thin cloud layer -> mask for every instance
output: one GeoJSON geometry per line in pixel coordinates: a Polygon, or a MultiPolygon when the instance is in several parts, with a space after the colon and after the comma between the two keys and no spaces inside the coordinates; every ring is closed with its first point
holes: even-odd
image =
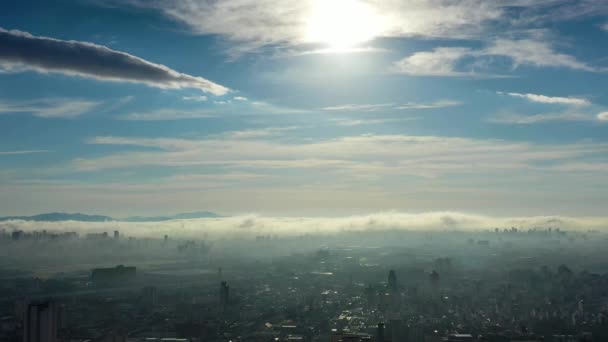
{"type": "MultiPolygon", "coordinates": [[[[564,1],[544,1],[510,0],[499,1],[465,0],[458,1],[442,0],[352,0],[336,1],[334,6],[328,7],[323,0],[284,1],[258,0],[234,0],[212,1],[188,0],[130,0],[125,3],[135,6],[156,9],[169,18],[190,28],[194,33],[218,35],[239,44],[234,49],[236,53],[251,51],[264,46],[294,46],[311,43],[321,43],[328,38],[312,34],[310,24],[315,24],[315,14],[321,9],[331,9],[330,13],[325,13],[336,26],[348,27],[356,17],[356,8],[365,7],[369,15],[362,18],[368,39],[383,37],[415,37],[464,38],[486,34],[495,30],[492,24],[504,24],[516,27],[527,27],[542,22],[573,19],[608,12],[608,5],[598,1],[581,1],[574,4],[564,1]]],[[[124,6],[125,2],[107,0],[105,1],[124,6]]]]}
{"type": "MultiPolygon", "coordinates": [[[[310,18],[324,3],[319,0],[291,1],[249,0],[201,1],[193,0],[181,0],[177,1],[163,0],[150,1],[130,0],[130,4],[137,6],[157,9],[168,17],[186,25],[198,34],[215,34],[240,43],[240,49],[247,51],[267,45],[295,45],[321,42],[307,34],[310,30],[310,18]]],[[[368,1],[353,0],[339,2],[349,8],[343,8],[343,15],[336,14],[332,19],[336,25],[340,25],[349,18],[348,10],[360,6],[366,6],[373,15],[369,23],[378,24],[367,28],[374,31],[375,36],[385,37],[412,36],[420,35],[427,36],[464,36],[468,32],[477,30],[480,25],[487,21],[499,18],[502,13],[500,6],[482,0],[467,0],[456,3],[446,0],[380,1],[376,0],[368,1]]]]}
{"type": "Polygon", "coordinates": [[[280,141],[211,138],[204,140],[161,138],[140,138],[105,136],[92,138],[89,144],[146,148],[140,151],[118,152],[95,158],[82,158],[73,161],[72,168],[82,171],[92,171],[156,166],[173,167],[187,167],[217,165],[253,169],[302,169],[325,168],[331,164],[333,172],[342,172],[344,177],[381,176],[414,175],[425,177],[434,177],[447,174],[483,174],[541,170],[548,172],[561,165],[586,156],[588,163],[599,162],[608,149],[608,144],[571,144],[549,145],[450,137],[394,135],[363,135],[344,137],[313,142],[308,141],[287,143],[280,141]]]}
{"type": "Polygon", "coordinates": [[[192,110],[188,111],[186,110],[164,109],[159,109],[147,112],[139,112],[129,113],[118,117],[119,120],[132,121],[162,121],[185,120],[192,119],[213,118],[218,115],[204,110],[192,110]]]}
{"type": "Polygon", "coordinates": [[[51,151],[47,150],[19,150],[17,151],[0,151],[0,156],[5,155],[23,155],[28,154],[47,153],[51,151]]]}
{"type": "Polygon", "coordinates": [[[608,218],[548,216],[526,217],[497,217],[477,215],[458,212],[431,212],[414,214],[398,212],[387,212],[367,215],[340,217],[280,217],[249,215],[221,218],[139,223],[117,222],[102,222],[96,223],[69,221],[63,222],[48,222],[14,221],[0,222],[0,229],[29,231],[46,229],[48,231],[75,231],[81,234],[119,229],[122,235],[129,236],[158,238],[167,234],[174,238],[200,238],[207,236],[213,239],[238,236],[242,238],[249,238],[259,235],[295,236],[305,234],[320,234],[324,235],[351,232],[393,230],[426,231],[474,231],[516,227],[521,229],[546,228],[577,230],[604,229],[608,224],[608,218]]]}
{"type": "Polygon", "coordinates": [[[95,101],[76,99],[44,98],[45,99],[32,100],[20,102],[10,102],[0,101],[0,114],[4,113],[8,114],[21,113],[30,113],[35,116],[43,118],[73,118],[89,112],[99,107],[101,102],[95,101]]]}
{"type": "Polygon", "coordinates": [[[507,114],[495,116],[488,119],[489,122],[501,124],[529,125],[549,122],[566,121],[594,121],[596,118],[590,115],[574,112],[565,112],[561,113],[547,113],[531,115],[513,114],[507,114]]]}
{"type": "Polygon", "coordinates": [[[543,39],[497,39],[481,49],[475,49],[463,47],[439,47],[429,51],[419,51],[394,63],[393,68],[395,72],[416,76],[465,77],[503,77],[489,73],[490,68],[495,62],[495,57],[507,58],[513,68],[524,66],[562,68],[590,72],[599,72],[603,71],[578,60],[572,56],[558,52],[550,43],[543,39]]]}
{"type": "Polygon", "coordinates": [[[439,100],[428,103],[422,103],[410,102],[403,104],[384,103],[376,104],[349,104],[330,106],[322,108],[320,109],[327,111],[373,112],[382,110],[391,109],[403,110],[404,109],[436,109],[459,106],[464,103],[460,101],[450,100],[439,100]]]}
{"type": "Polygon", "coordinates": [[[584,106],[592,104],[589,100],[583,98],[567,97],[554,97],[543,95],[538,94],[534,94],[510,93],[498,92],[498,94],[503,95],[507,95],[513,97],[522,98],[532,102],[542,103],[549,104],[558,104],[580,106],[584,106]]]}
{"type": "Polygon", "coordinates": [[[34,36],[26,32],[14,30],[10,31],[0,28],[0,64],[4,69],[20,71],[25,70],[31,70],[43,73],[59,73],[72,76],[77,76],[104,81],[139,83],[162,89],[172,89],[193,88],[219,96],[227,93],[230,89],[206,79],[178,72],[166,66],[150,62],[138,57],[103,46],[87,42],[62,40],[46,37],[34,36]]]}

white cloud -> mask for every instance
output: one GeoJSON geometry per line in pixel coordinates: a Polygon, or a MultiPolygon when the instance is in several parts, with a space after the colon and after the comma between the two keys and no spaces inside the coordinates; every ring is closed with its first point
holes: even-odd
{"type": "Polygon", "coordinates": [[[417,76],[433,76],[452,77],[471,76],[474,74],[470,71],[466,72],[458,70],[456,63],[463,58],[472,54],[472,50],[468,48],[444,48],[437,48],[431,51],[427,51],[417,52],[410,56],[395,62],[394,66],[396,71],[400,73],[417,76]]]}
{"type": "Polygon", "coordinates": [[[208,100],[208,97],[203,95],[201,96],[183,96],[182,99],[186,101],[193,101],[200,102],[204,102],[208,100]]]}
{"type": "Polygon", "coordinates": [[[525,99],[532,102],[551,104],[560,104],[578,106],[586,106],[591,104],[589,100],[583,98],[567,97],[552,97],[544,95],[534,94],[526,93],[528,94],[516,93],[510,93],[498,92],[498,94],[511,96],[525,99]]]}
{"type": "Polygon", "coordinates": [[[300,128],[297,126],[290,126],[286,127],[270,127],[259,129],[253,129],[236,131],[226,132],[225,136],[236,139],[254,139],[282,135],[287,132],[295,130],[300,128]]]}
{"type": "Polygon", "coordinates": [[[355,33],[355,37],[347,36],[356,42],[370,40],[379,37],[469,38],[496,34],[498,29],[537,27],[541,23],[558,20],[566,20],[608,12],[608,6],[602,1],[585,0],[577,2],[556,0],[540,1],[514,0],[495,1],[473,0],[350,0],[332,1],[333,6],[322,0],[284,0],[279,2],[270,0],[233,0],[211,1],[185,0],[158,0],[154,1],[136,0],[123,1],[104,0],[122,6],[126,3],[136,6],[155,9],[172,19],[187,26],[195,33],[219,35],[235,43],[232,53],[239,54],[266,46],[283,47],[295,47],[310,43],[321,43],[331,40],[331,32],[323,30],[329,17],[334,27],[344,27],[355,33]],[[366,29],[360,30],[361,25],[366,29]]]}
{"type": "Polygon", "coordinates": [[[525,229],[538,228],[555,228],[580,230],[603,229],[608,225],[608,217],[531,216],[527,217],[502,217],[478,215],[452,211],[441,211],[439,212],[407,213],[401,212],[381,212],[367,215],[332,217],[291,217],[283,216],[243,215],[221,218],[166,221],[162,222],[79,222],[73,221],[57,222],[10,221],[0,222],[0,228],[10,231],[14,229],[29,231],[45,229],[51,231],[73,231],[83,234],[91,232],[110,231],[116,229],[118,223],[122,234],[130,236],[159,238],[166,234],[174,238],[197,238],[204,234],[213,239],[235,236],[252,238],[257,235],[297,236],[303,234],[336,234],[346,231],[420,230],[431,231],[455,230],[464,231],[494,230],[496,227],[509,229],[514,226],[525,229]]]}
{"type": "Polygon", "coordinates": [[[46,37],[34,36],[26,32],[14,30],[8,31],[0,27],[0,65],[8,70],[19,71],[30,70],[45,73],[60,73],[65,75],[85,77],[105,81],[139,83],[163,89],[174,89],[193,88],[216,95],[225,95],[230,89],[203,78],[178,72],[166,66],[150,62],[139,57],[111,49],[107,47],[87,42],[62,40],[46,37]]]}
{"type": "Polygon", "coordinates": [[[486,174],[511,172],[516,173],[539,168],[538,163],[552,164],[546,170],[579,157],[608,152],[608,144],[575,144],[541,145],[493,140],[483,140],[447,137],[395,135],[363,135],[316,141],[294,142],[212,138],[204,140],[110,137],[97,137],[88,142],[94,144],[134,146],[158,149],[155,151],[137,151],[114,153],[101,157],[74,160],[72,166],[75,170],[90,171],[109,169],[130,169],[148,166],[183,167],[216,165],[246,169],[258,169],[281,168],[286,169],[327,168],[329,164],[334,172],[345,172],[345,178],[368,176],[411,175],[423,177],[433,177],[450,174],[486,174]]]}
{"type": "Polygon", "coordinates": [[[607,31],[608,33],[608,23],[606,23],[601,26],[602,30],[607,31]]]}
{"type": "Polygon", "coordinates": [[[30,154],[45,153],[52,152],[48,150],[20,150],[18,151],[0,151],[0,155],[19,155],[30,154]]]}
{"type": "Polygon", "coordinates": [[[182,120],[193,119],[214,118],[218,116],[212,113],[201,110],[195,111],[190,111],[170,109],[160,109],[147,112],[140,112],[130,113],[123,115],[117,117],[118,119],[128,121],[163,121],[182,120]]]}
{"type": "Polygon", "coordinates": [[[591,71],[596,71],[598,70],[582,62],[578,61],[575,57],[568,55],[556,52],[548,42],[531,39],[512,40],[506,39],[498,39],[483,51],[483,55],[491,55],[504,56],[509,58],[513,61],[515,66],[522,65],[529,65],[541,67],[562,67],[576,70],[591,71]]]}
{"type": "Polygon", "coordinates": [[[407,118],[394,118],[372,119],[352,119],[340,118],[330,119],[335,123],[340,126],[352,126],[373,125],[383,125],[389,123],[401,122],[412,121],[420,118],[414,117],[409,117],[407,118]]]}
{"type": "Polygon", "coordinates": [[[548,122],[565,121],[594,121],[596,118],[592,116],[585,114],[574,112],[566,112],[562,113],[549,113],[530,115],[512,114],[508,114],[492,117],[487,121],[494,123],[503,124],[507,124],[528,125],[548,122]]]}
{"type": "Polygon", "coordinates": [[[30,113],[35,116],[45,118],[73,118],[96,109],[102,102],[77,99],[55,98],[46,98],[44,99],[30,100],[19,102],[6,102],[0,101],[0,113],[30,113]]]}
{"type": "MultiPolygon", "coordinates": [[[[315,25],[315,13],[327,7],[322,0],[289,1],[253,0],[227,0],[210,2],[206,1],[186,0],[177,1],[161,0],[155,2],[134,0],[129,3],[139,6],[156,8],[169,17],[187,25],[195,32],[201,34],[216,34],[239,43],[238,49],[242,51],[250,51],[266,45],[297,45],[309,43],[321,43],[327,38],[309,34],[316,29],[310,25],[315,25]]],[[[409,1],[385,0],[374,0],[368,1],[355,0],[342,2],[345,6],[355,8],[359,6],[370,7],[364,12],[370,14],[365,17],[368,31],[372,31],[373,38],[380,36],[385,37],[421,36],[446,37],[462,37],[472,32],[478,32],[483,23],[499,18],[503,12],[502,7],[489,1],[473,0],[464,0],[456,3],[448,0],[413,0],[409,1]]],[[[350,24],[349,19],[357,11],[347,12],[352,8],[344,8],[342,15],[334,18],[336,25],[350,24]]]]}
{"type": "Polygon", "coordinates": [[[441,47],[428,51],[417,52],[394,63],[393,68],[395,72],[416,76],[465,77],[504,77],[504,76],[492,74],[488,72],[493,65],[492,57],[500,56],[509,59],[515,68],[522,65],[528,65],[538,67],[544,67],[565,68],[590,72],[603,71],[578,60],[572,56],[557,52],[547,41],[539,39],[521,39],[517,40],[507,39],[497,39],[484,48],[480,49],[475,49],[460,47],[441,47]]]}
{"type": "Polygon", "coordinates": [[[372,112],[384,109],[396,109],[400,110],[407,109],[434,109],[451,107],[455,106],[459,106],[463,104],[461,101],[449,100],[438,100],[438,101],[427,103],[420,103],[410,102],[400,105],[391,103],[371,104],[345,104],[325,107],[320,109],[327,111],[340,111],[363,112],[372,112]]]}
{"type": "Polygon", "coordinates": [[[233,98],[235,101],[248,101],[248,98],[241,96],[237,96],[233,98]]]}
{"type": "Polygon", "coordinates": [[[603,121],[608,121],[608,112],[602,112],[597,115],[598,120],[603,121]]]}
{"type": "Polygon", "coordinates": [[[322,110],[329,111],[351,111],[370,112],[388,108],[389,108],[395,105],[390,103],[386,103],[384,104],[346,104],[342,105],[330,106],[322,108],[322,110]]]}
{"type": "Polygon", "coordinates": [[[435,109],[459,106],[464,103],[460,101],[448,100],[440,100],[430,103],[417,103],[411,102],[395,107],[398,109],[435,109]]]}

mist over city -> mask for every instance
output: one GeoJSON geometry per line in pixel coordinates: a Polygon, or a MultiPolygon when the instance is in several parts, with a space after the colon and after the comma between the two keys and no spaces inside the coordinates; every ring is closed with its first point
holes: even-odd
{"type": "Polygon", "coordinates": [[[608,0],[6,0],[0,2],[0,342],[604,342],[608,336],[608,0]]]}

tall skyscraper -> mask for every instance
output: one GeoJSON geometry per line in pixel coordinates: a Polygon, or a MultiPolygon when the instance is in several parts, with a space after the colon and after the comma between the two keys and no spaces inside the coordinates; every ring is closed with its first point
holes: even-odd
{"type": "Polygon", "coordinates": [[[438,273],[434,270],[433,270],[431,274],[429,276],[430,286],[431,294],[435,296],[439,293],[439,282],[440,278],[438,273]]]}
{"type": "Polygon", "coordinates": [[[390,270],[389,272],[388,279],[388,288],[393,291],[396,291],[398,288],[397,280],[395,271],[394,270],[390,270]]]}
{"type": "Polygon", "coordinates": [[[54,342],[58,341],[58,331],[61,324],[60,319],[59,308],[56,303],[49,301],[29,304],[24,317],[24,342],[54,342]]]}
{"type": "Polygon", "coordinates": [[[376,338],[376,342],[384,342],[385,340],[385,334],[384,330],[385,326],[384,323],[378,323],[377,325],[376,338]]]}
{"type": "Polygon", "coordinates": [[[222,308],[226,306],[228,304],[229,300],[229,287],[226,281],[222,281],[220,287],[220,305],[222,308]]]}

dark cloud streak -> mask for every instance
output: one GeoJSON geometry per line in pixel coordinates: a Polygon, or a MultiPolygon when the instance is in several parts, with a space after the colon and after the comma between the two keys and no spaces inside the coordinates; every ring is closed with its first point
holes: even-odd
{"type": "Polygon", "coordinates": [[[14,30],[8,31],[0,27],[0,64],[6,68],[17,67],[40,72],[53,72],[96,79],[106,81],[141,83],[150,86],[165,89],[195,88],[218,96],[227,93],[229,89],[206,79],[178,72],[166,66],[153,63],[127,53],[113,50],[107,47],[87,42],[62,40],[51,38],[34,36],[26,32],[14,30]]]}

